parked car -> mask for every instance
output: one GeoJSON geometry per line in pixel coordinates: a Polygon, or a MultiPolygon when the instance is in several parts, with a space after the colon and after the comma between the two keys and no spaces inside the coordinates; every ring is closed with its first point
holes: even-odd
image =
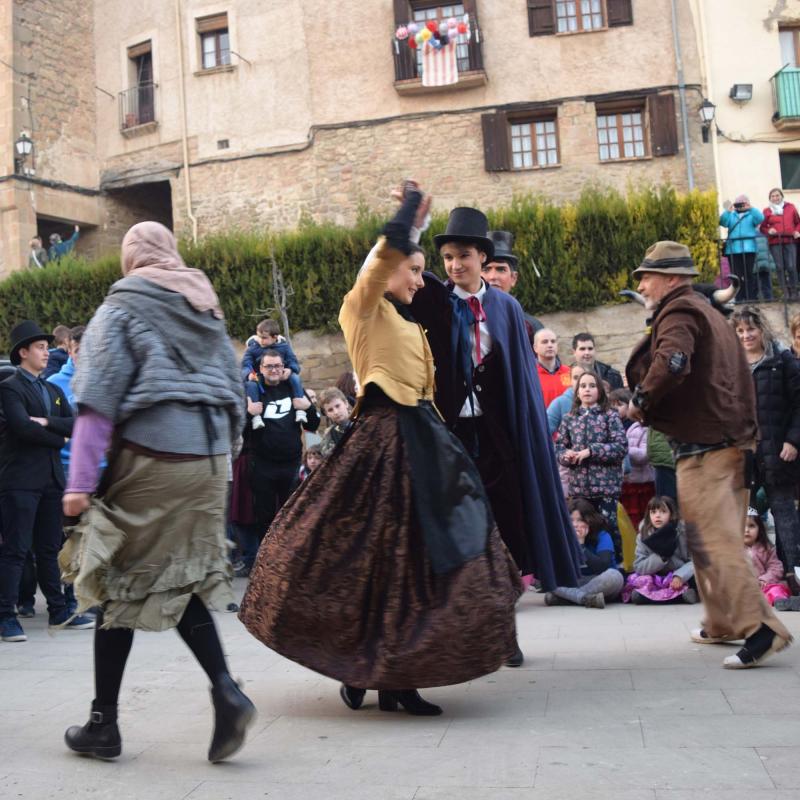
{"type": "Polygon", "coordinates": [[[9,360],[0,357],[0,381],[4,380],[14,374],[15,368],[11,364],[9,360]]]}

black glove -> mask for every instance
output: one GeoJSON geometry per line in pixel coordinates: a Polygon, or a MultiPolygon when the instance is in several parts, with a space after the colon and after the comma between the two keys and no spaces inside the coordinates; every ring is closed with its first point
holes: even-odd
{"type": "Polygon", "coordinates": [[[669,560],[675,552],[678,542],[678,533],[676,524],[671,521],[660,528],[655,530],[649,537],[642,539],[642,543],[665,560],[669,560]]]}
{"type": "Polygon", "coordinates": [[[403,201],[394,218],[384,226],[383,233],[391,246],[407,255],[411,254],[409,235],[418,209],[423,199],[423,193],[416,189],[410,188],[404,192],[403,201]]]}

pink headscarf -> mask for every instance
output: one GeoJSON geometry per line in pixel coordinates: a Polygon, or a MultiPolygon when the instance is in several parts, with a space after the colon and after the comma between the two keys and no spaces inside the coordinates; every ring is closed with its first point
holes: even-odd
{"type": "Polygon", "coordinates": [[[136,224],[130,228],[123,239],[121,257],[123,276],[135,275],[169,290],[182,294],[195,309],[200,312],[211,311],[219,320],[224,317],[216,292],[206,275],[199,269],[187,267],[178,252],[174,236],[165,226],[152,220],[136,224]]]}

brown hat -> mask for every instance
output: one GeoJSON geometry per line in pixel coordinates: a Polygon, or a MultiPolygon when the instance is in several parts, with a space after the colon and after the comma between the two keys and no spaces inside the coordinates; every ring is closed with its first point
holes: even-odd
{"type": "Polygon", "coordinates": [[[643,262],[633,273],[634,278],[644,273],[650,272],[671,275],[694,276],[699,275],[688,247],[673,241],[659,241],[647,249],[643,262]]]}

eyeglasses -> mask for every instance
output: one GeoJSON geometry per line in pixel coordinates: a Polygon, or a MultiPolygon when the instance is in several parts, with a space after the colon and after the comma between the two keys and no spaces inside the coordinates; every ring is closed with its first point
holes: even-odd
{"type": "Polygon", "coordinates": [[[285,368],[284,367],[283,365],[262,365],[262,369],[269,371],[281,371],[285,368]]]}

